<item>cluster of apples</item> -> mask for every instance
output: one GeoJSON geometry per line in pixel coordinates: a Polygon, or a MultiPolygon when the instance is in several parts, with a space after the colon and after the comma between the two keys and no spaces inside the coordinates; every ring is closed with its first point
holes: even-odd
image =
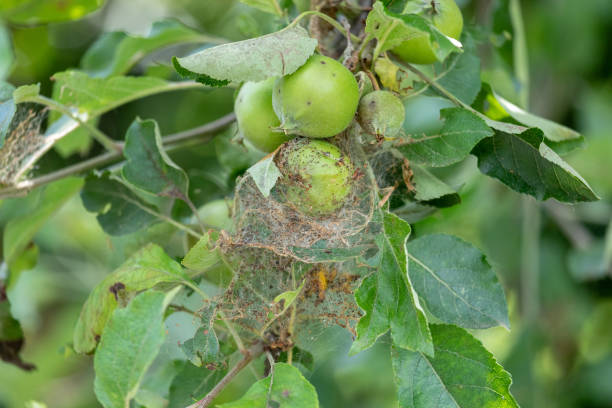
{"type": "MultiPolygon", "coordinates": [[[[393,137],[399,132],[404,121],[404,107],[400,99],[389,91],[377,90],[360,97],[359,87],[353,73],[336,60],[322,55],[312,55],[305,64],[292,74],[279,78],[270,78],[264,81],[244,83],[235,100],[235,110],[239,129],[245,139],[258,149],[265,152],[272,152],[281,146],[275,156],[287,187],[285,197],[303,213],[314,216],[325,216],[336,212],[344,203],[352,188],[353,165],[349,156],[337,146],[321,139],[330,138],[342,132],[356,119],[364,131],[375,136],[393,137]]],[[[463,24],[460,10],[453,0],[434,0],[424,14],[445,34],[456,38],[460,36],[463,24]]],[[[436,62],[428,34],[416,35],[392,51],[409,63],[426,64],[436,62]]]]}

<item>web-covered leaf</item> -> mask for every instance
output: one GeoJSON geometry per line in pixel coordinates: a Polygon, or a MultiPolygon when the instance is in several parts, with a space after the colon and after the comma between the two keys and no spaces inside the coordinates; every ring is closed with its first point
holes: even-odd
{"type": "Polygon", "coordinates": [[[553,198],[563,202],[596,201],[598,197],[584,179],[543,142],[544,138],[543,132],[535,127],[518,134],[507,133],[498,130],[493,137],[484,139],[473,149],[472,153],[477,156],[479,169],[485,174],[498,179],[516,191],[534,196],[538,200],[553,198]]]}
{"type": "Polygon", "coordinates": [[[165,337],[164,318],[165,310],[180,288],[176,288],[168,293],[153,291],[147,291],[137,295],[129,305],[122,309],[117,309],[113,312],[103,333],[94,358],[94,369],[96,374],[94,389],[99,402],[106,408],[128,407],[136,394],[146,371],[151,365],[163,343],[165,337]]]}
{"type": "Polygon", "coordinates": [[[13,185],[25,176],[27,172],[55,138],[57,128],[49,126],[45,135],[41,134],[41,126],[46,117],[46,110],[41,110],[29,103],[23,103],[15,106],[12,98],[1,105],[4,124],[7,126],[3,145],[0,149],[0,185],[13,185]]]}
{"type": "Polygon", "coordinates": [[[292,73],[305,63],[308,58],[313,54],[317,41],[309,37],[305,29],[299,26],[296,26],[260,37],[238,42],[216,46],[186,57],[173,59],[174,66],[181,75],[212,86],[223,86],[231,82],[260,81],[270,77],[287,75],[292,73]]]}
{"type": "MultiPolygon", "coordinates": [[[[351,182],[351,191],[342,208],[326,217],[314,217],[302,212],[286,199],[285,190],[289,182],[281,177],[277,179],[267,198],[263,195],[250,172],[238,181],[235,193],[234,218],[237,233],[231,237],[232,245],[268,249],[282,256],[289,256],[302,261],[312,263],[344,259],[357,256],[373,245],[371,237],[364,232],[372,216],[375,203],[374,190],[365,156],[357,140],[356,127],[335,137],[333,141],[344,153],[350,155],[354,170],[351,182]]],[[[283,164],[279,160],[275,166],[282,168],[283,164]]]]}
{"type": "Polygon", "coordinates": [[[361,314],[354,300],[353,293],[361,277],[368,273],[370,269],[352,260],[337,263],[305,264],[286,257],[281,257],[270,251],[257,248],[239,247],[233,246],[223,248],[235,272],[234,278],[223,295],[215,300],[226,317],[232,321],[246,339],[257,339],[254,333],[265,336],[270,343],[270,348],[287,351],[293,343],[290,326],[294,326],[294,333],[310,333],[313,321],[325,327],[333,325],[337,325],[353,332],[355,325],[361,314]],[[293,299],[286,298],[288,294],[293,294],[293,299]]]}
{"type": "Polygon", "coordinates": [[[92,291],[84,304],[75,328],[73,340],[75,351],[82,353],[89,353],[94,350],[114,310],[119,307],[125,307],[135,295],[144,290],[152,288],[160,284],[165,284],[171,288],[185,281],[187,277],[180,265],[172,259],[158,246],[154,244],[149,244],[134,254],[117,269],[103,279],[92,291]]]}
{"type": "Polygon", "coordinates": [[[398,389],[399,406],[403,408],[470,408],[479,407],[518,408],[518,405],[509,391],[511,376],[497,363],[492,354],[485,349],[480,342],[463,329],[450,325],[437,325],[430,325],[435,355],[431,356],[422,353],[394,347],[392,351],[392,359],[395,378],[398,389]]]}
{"type": "Polygon", "coordinates": [[[503,289],[495,273],[486,260],[484,254],[470,244],[454,236],[442,234],[424,235],[408,243],[406,247],[410,264],[408,271],[416,291],[430,312],[442,321],[468,328],[482,329],[499,325],[509,328],[508,312],[503,289]]]}

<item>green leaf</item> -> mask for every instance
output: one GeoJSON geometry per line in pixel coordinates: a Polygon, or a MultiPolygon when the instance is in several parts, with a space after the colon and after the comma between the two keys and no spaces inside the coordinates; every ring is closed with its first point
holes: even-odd
{"type": "Polygon", "coordinates": [[[196,366],[200,367],[206,365],[210,369],[215,366],[214,363],[220,362],[220,353],[219,342],[213,326],[216,313],[216,305],[210,305],[202,311],[201,321],[201,325],[197,330],[193,338],[186,340],[181,346],[181,348],[191,363],[196,366]]]}
{"type": "Polygon", "coordinates": [[[566,153],[582,145],[584,141],[584,137],[577,132],[569,128],[549,120],[527,112],[499,95],[493,90],[489,84],[483,82],[482,89],[477,99],[474,103],[474,107],[486,115],[493,120],[488,122],[489,126],[504,132],[518,134],[523,132],[527,129],[519,124],[539,128],[543,132],[546,143],[556,151],[561,154],[566,153]]]}
{"type": "Polygon", "coordinates": [[[206,234],[203,235],[200,239],[187,253],[182,261],[182,263],[185,267],[199,272],[208,270],[218,264],[222,259],[218,249],[215,245],[215,242],[219,234],[211,230],[206,234]]]}
{"type": "Polygon", "coordinates": [[[149,289],[161,284],[171,287],[184,282],[187,278],[181,266],[167,255],[160,247],[154,244],[149,244],[137,252],[117,269],[107,276],[93,289],[83,307],[75,328],[73,337],[74,347],[77,352],[84,353],[92,352],[95,348],[100,336],[113,312],[119,306],[124,306],[133,297],[141,291],[149,289]]]}
{"type": "MultiPolygon", "coordinates": [[[[440,62],[443,60],[452,52],[461,51],[461,43],[444,35],[426,19],[416,14],[399,14],[387,10],[381,2],[377,1],[367,16],[365,32],[369,35],[374,36],[379,42],[376,48],[379,53],[395,48],[405,41],[413,37],[417,34],[425,33],[429,34],[433,52],[440,62]]],[[[418,12],[420,10],[409,10],[410,13],[418,12]]]]}
{"type": "Polygon", "coordinates": [[[395,377],[398,388],[399,407],[404,408],[472,408],[479,407],[518,408],[518,405],[509,391],[511,376],[497,363],[492,354],[485,349],[480,342],[463,329],[449,325],[430,325],[435,351],[435,358],[422,353],[401,349],[395,346],[392,350],[392,360],[395,377]]]}
{"type": "Polygon", "coordinates": [[[455,53],[445,61],[441,70],[444,74],[437,78],[436,82],[464,103],[471,105],[479,93],[481,86],[481,82],[480,69],[481,65],[474,40],[468,33],[464,33],[462,41],[464,53],[455,53]]]}
{"type": "Polygon", "coordinates": [[[575,131],[569,128],[525,111],[498,95],[494,93],[494,96],[507,113],[515,120],[527,126],[539,128],[543,132],[547,143],[556,150],[560,148],[562,152],[568,151],[564,147],[568,145],[570,150],[581,145],[584,139],[582,135],[575,131]]]}
{"type": "Polygon", "coordinates": [[[107,78],[93,78],[82,72],[76,71],[66,71],[53,74],[52,78],[55,82],[54,89],[54,99],[64,105],[77,108],[79,112],[88,114],[90,118],[100,115],[119,106],[137,99],[155,94],[183,89],[195,88],[196,84],[185,82],[171,82],[155,77],[141,77],[119,76],[107,78]]]}
{"type": "MultiPolygon", "coordinates": [[[[53,90],[53,99],[66,106],[76,108],[82,114],[87,114],[90,118],[94,118],[125,103],[155,94],[182,89],[189,87],[189,83],[171,82],[155,77],[145,77],[117,76],[106,78],[94,78],[83,72],[74,70],[55,73],[52,78],[55,82],[53,90]]],[[[59,117],[59,113],[54,113],[52,117],[59,117]]]]}
{"type": "Polygon", "coordinates": [[[130,406],[130,401],[135,397],[146,370],[150,367],[160,348],[163,343],[165,335],[164,320],[164,313],[167,306],[180,289],[176,288],[167,294],[162,292],[154,291],[146,291],[136,296],[126,308],[115,310],[104,331],[94,358],[94,368],[96,375],[94,386],[95,393],[100,403],[106,408],[124,408],[130,406]]]}
{"type": "Polygon", "coordinates": [[[229,85],[231,81],[227,80],[219,80],[202,73],[197,73],[183,67],[179,61],[178,57],[172,57],[172,63],[174,68],[179,75],[184,78],[193,80],[203,85],[214,87],[223,87],[229,85]]]}
{"type": "Polygon", "coordinates": [[[13,66],[14,60],[14,56],[10,34],[8,30],[5,26],[0,23],[0,81],[8,77],[10,73],[13,66]]]}
{"type": "Polygon", "coordinates": [[[390,329],[393,343],[399,347],[421,351],[427,354],[433,354],[433,348],[425,314],[419,304],[418,298],[412,287],[407,271],[407,263],[405,245],[411,231],[410,225],[392,213],[384,213],[384,232],[377,239],[381,254],[378,270],[364,279],[355,294],[356,301],[365,313],[356,326],[357,337],[351,348],[350,354],[355,354],[373,345],[377,338],[384,334],[390,329]]]}
{"type": "Polygon", "coordinates": [[[286,291],[278,295],[274,299],[274,303],[278,303],[283,302],[282,306],[283,310],[279,313],[284,313],[294,302],[302,290],[306,281],[304,279],[299,287],[294,290],[286,291]]]}
{"type": "Polygon", "coordinates": [[[81,194],[81,198],[84,206],[88,211],[98,213],[97,219],[104,231],[110,235],[125,235],[139,230],[156,221],[156,217],[149,212],[155,210],[150,204],[146,203],[121,183],[110,176],[109,172],[100,175],[92,174],[87,177],[81,194]]]}
{"type": "Polygon", "coordinates": [[[103,0],[4,0],[0,5],[0,17],[4,18],[14,24],[32,25],[74,20],[79,19],[101,7],[106,2],[103,0]]]}
{"type": "Polygon", "coordinates": [[[226,85],[231,82],[261,81],[267,78],[284,76],[292,73],[305,63],[308,58],[312,55],[317,44],[316,40],[309,37],[305,29],[300,26],[296,26],[260,37],[229,44],[225,44],[210,48],[183,58],[177,58],[173,60],[176,70],[183,76],[197,80],[205,84],[216,86],[226,85]]]}
{"type": "MultiPolygon", "coordinates": [[[[400,93],[400,86],[398,77],[399,67],[396,65],[389,59],[385,57],[379,57],[375,62],[374,67],[374,71],[379,78],[382,85],[389,90],[400,93]]],[[[368,87],[371,87],[372,82],[368,79],[362,82],[368,87]]],[[[365,91],[360,94],[363,95],[367,93],[365,91]]]]}
{"type": "Polygon", "coordinates": [[[17,283],[22,272],[33,269],[38,262],[39,254],[39,247],[35,244],[32,241],[21,253],[10,262],[8,279],[6,281],[6,287],[8,291],[17,283]]]}
{"type": "MultiPolygon", "coordinates": [[[[87,154],[93,145],[93,140],[88,129],[84,127],[79,127],[67,134],[55,142],[54,147],[55,151],[63,158],[67,158],[73,154],[77,153],[83,156],[87,154]]],[[[93,118],[95,119],[87,121],[90,126],[97,127],[98,125],[98,118],[93,118]]],[[[55,116],[54,114],[49,116],[55,116]]]]}
{"type": "Polygon", "coordinates": [[[427,3],[422,1],[408,0],[381,0],[381,1],[389,11],[399,14],[415,13],[416,14],[420,13],[426,10],[427,3]]]}
{"type": "Polygon", "coordinates": [[[48,219],[72,197],[80,190],[83,184],[83,180],[79,178],[67,178],[55,182],[40,188],[27,197],[19,200],[28,201],[34,205],[25,203],[24,205],[32,205],[33,210],[12,219],[7,223],[4,229],[3,240],[3,257],[10,270],[12,264],[26,249],[35,235],[48,219]]]}
{"type": "Polygon", "coordinates": [[[186,173],[169,158],[163,148],[159,128],[155,120],[141,120],[137,118],[131,125],[127,131],[125,144],[123,152],[127,160],[121,171],[123,178],[130,184],[146,192],[161,196],[172,197],[187,200],[189,178],[186,173]]]}
{"type": "Polygon", "coordinates": [[[16,104],[27,102],[36,97],[40,94],[40,83],[35,84],[21,86],[14,90],[13,95],[13,99],[16,104]]]}
{"type": "Polygon", "coordinates": [[[274,366],[273,377],[273,381],[268,377],[258,381],[252,385],[242,398],[233,402],[218,405],[219,408],[266,408],[270,406],[274,406],[278,408],[318,408],[319,404],[316,390],[304,377],[297,368],[285,363],[276,363],[274,366]]]}
{"type": "Polygon", "coordinates": [[[500,325],[509,329],[508,311],[502,286],[482,252],[470,244],[454,236],[442,234],[432,234],[423,236],[408,243],[409,273],[415,289],[430,312],[442,321],[468,328],[483,329],[500,325]]]}
{"type": "MultiPolygon", "coordinates": [[[[0,341],[12,341],[19,340],[23,338],[23,332],[19,323],[16,319],[14,319],[10,312],[10,304],[4,293],[0,299],[0,341]]],[[[5,289],[3,285],[1,288],[4,292],[5,289]]]]}
{"type": "Polygon", "coordinates": [[[24,343],[24,338],[22,329],[20,323],[12,316],[10,303],[6,295],[5,288],[0,280],[0,359],[5,362],[16,366],[27,371],[33,370],[35,366],[22,360],[20,353],[24,343]]]}
{"type": "Polygon", "coordinates": [[[112,32],[103,34],[85,53],[81,61],[81,68],[89,75],[93,77],[107,77],[125,74],[140,60],[148,54],[154,51],[171,45],[185,43],[198,43],[213,42],[218,43],[219,39],[204,35],[174,20],[164,20],[153,23],[149,34],[145,36],[136,36],[123,32],[112,32]]]}
{"type": "Polygon", "coordinates": [[[247,170],[261,193],[265,197],[269,197],[270,192],[275,185],[277,181],[281,176],[280,170],[279,170],[274,161],[274,156],[270,154],[270,156],[258,162],[247,170]]]}
{"type": "MultiPolygon", "coordinates": [[[[169,388],[172,382],[183,368],[185,364],[185,360],[175,360],[170,356],[162,352],[147,372],[144,378],[141,382],[137,393],[134,400],[139,408],[167,408],[168,400],[169,388]]],[[[165,321],[165,326],[168,327],[169,322],[165,321]]],[[[166,311],[166,316],[168,315],[168,311],[166,311]]]]}
{"type": "Polygon", "coordinates": [[[457,192],[445,183],[436,177],[424,168],[415,164],[411,164],[410,167],[413,173],[412,185],[415,189],[414,199],[422,202],[426,204],[441,208],[453,206],[461,202],[461,198],[457,192]]]}
{"type": "Polygon", "coordinates": [[[194,403],[205,396],[226,374],[226,370],[222,369],[218,369],[210,370],[205,367],[197,367],[191,364],[187,363],[175,378],[170,386],[168,402],[168,408],[183,408],[194,403]]]}
{"type": "Polygon", "coordinates": [[[493,132],[482,119],[467,110],[460,108],[447,108],[440,111],[441,116],[444,120],[443,128],[434,134],[411,135],[410,139],[402,142],[398,149],[402,154],[412,162],[435,167],[447,166],[465,159],[470,153],[475,145],[480,141],[493,135],[493,132]]]}
{"type": "Polygon", "coordinates": [[[553,198],[563,202],[596,201],[598,197],[584,179],[543,142],[544,137],[542,131],[533,127],[520,134],[512,134],[497,130],[493,137],[484,139],[473,149],[472,153],[477,156],[479,169],[485,174],[498,179],[516,191],[534,196],[538,200],[553,198]]]}
{"type": "Polygon", "coordinates": [[[279,5],[280,0],[240,0],[240,2],[268,13],[278,15],[276,16],[282,17],[283,13],[279,5]]]}

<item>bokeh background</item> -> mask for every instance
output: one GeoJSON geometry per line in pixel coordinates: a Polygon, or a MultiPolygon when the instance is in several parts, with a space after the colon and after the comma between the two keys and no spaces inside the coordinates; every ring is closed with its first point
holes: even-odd
{"type": "MultiPolygon", "coordinates": [[[[510,191],[501,184],[480,174],[472,160],[451,169],[446,178],[461,184],[462,205],[440,211],[414,225],[415,235],[437,232],[453,233],[474,243],[485,252],[505,285],[513,330],[495,329],[474,332],[513,376],[512,392],[523,408],[612,408],[612,0],[523,0],[522,4],[530,67],[530,111],[577,129],[586,137],[585,145],[564,158],[580,172],[602,198],[599,202],[569,206],[553,202],[539,203],[510,191]]],[[[48,407],[75,408],[99,406],[94,397],[92,358],[73,354],[69,346],[78,313],[91,288],[138,247],[150,241],[167,244],[167,231],[162,225],[130,236],[109,239],[75,196],[35,236],[40,258],[33,269],[23,272],[10,294],[14,314],[21,322],[26,333],[25,360],[34,362],[39,369],[29,374],[0,361],[0,408],[23,407],[30,400],[43,401],[48,407]]],[[[277,29],[278,21],[233,0],[109,0],[103,8],[77,21],[32,26],[0,20],[0,68],[14,85],[41,82],[43,94],[51,94],[51,74],[78,65],[82,54],[102,32],[118,30],[145,36],[153,22],[170,16],[210,34],[234,40],[257,36],[277,29]]],[[[353,359],[345,356],[351,338],[335,330],[319,344],[325,359],[316,366],[311,381],[316,385],[323,407],[379,408],[396,406],[386,341],[353,359]]],[[[135,115],[158,120],[163,134],[185,129],[217,118],[232,110],[233,89],[163,94],[131,103],[102,117],[100,127],[108,134],[120,139],[135,115]]],[[[493,24],[498,0],[460,0],[467,23],[493,24]]],[[[180,50],[156,52],[139,64],[131,73],[170,77],[169,57],[180,50]]],[[[437,98],[421,97],[406,103],[414,119],[437,121],[437,110],[445,104],[437,98]]],[[[55,150],[42,162],[38,172],[96,153],[98,147],[79,146],[81,152],[65,157],[55,150]]],[[[214,172],[220,161],[207,147],[184,153],[184,160],[201,160],[203,169],[214,172]]],[[[0,201],[0,226],[23,209],[22,200],[0,201]]],[[[203,189],[210,199],[223,197],[231,193],[231,186],[212,186],[203,189]]],[[[493,84],[507,84],[508,77],[492,68],[484,73],[493,84]]],[[[249,383],[246,379],[228,390],[227,398],[238,397],[249,383]]],[[[236,174],[244,162],[226,164],[236,174]]],[[[177,337],[169,337],[166,353],[176,352],[170,345],[177,337]]],[[[167,322],[180,332],[180,321],[167,322]]]]}

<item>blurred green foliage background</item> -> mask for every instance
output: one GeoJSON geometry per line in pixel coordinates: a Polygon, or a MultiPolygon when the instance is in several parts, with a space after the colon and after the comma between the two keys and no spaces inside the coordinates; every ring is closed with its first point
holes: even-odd
{"type": "MultiPolygon", "coordinates": [[[[484,251],[504,282],[511,312],[512,332],[501,328],[474,332],[514,376],[512,391],[523,408],[574,407],[595,408],[612,407],[612,270],[603,261],[610,250],[612,203],[612,2],[608,0],[540,0],[522,2],[530,61],[531,90],[530,107],[533,112],[575,128],[586,136],[585,146],[566,157],[603,199],[599,202],[565,207],[554,202],[539,203],[521,196],[479,173],[472,161],[454,167],[450,179],[461,183],[462,205],[439,211],[414,226],[416,236],[432,232],[448,232],[472,241],[484,251]]],[[[0,408],[23,407],[28,400],[39,400],[54,408],[98,407],[93,394],[93,370],[91,358],[73,355],[68,346],[78,313],[91,288],[138,247],[149,240],[169,246],[164,226],[120,238],[108,238],[75,196],[44,227],[35,238],[40,254],[36,268],[23,272],[10,294],[14,314],[27,332],[24,359],[35,363],[39,369],[29,374],[0,361],[0,408]]],[[[0,23],[0,77],[7,72],[8,81],[16,85],[41,82],[43,93],[50,94],[52,74],[78,65],[81,55],[102,32],[119,30],[145,35],[153,22],[170,16],[208,33],[233,40],[264,34],[279,27],[272,17],[232,0],[110,0],[103,8],[77,21],[29,25],[29,20],[0,23]]],[[[340,330],[333,330],[319,346],[327,357],[317,365],[310,379],[318,389],[322,407],[391,407],[396,404],[386,341],[357,357],[346,357],[351,338],[340,330]]],[[[233,89],[162,94],[131,103],[102,117],[100,127],[108,134],[120,139],[135,116],[157,119],[163,134],[181,130],[215,119],[232,110],[233,89]]],[[[155,53],[139,63],[133,72],[173,77],[167,60],[182,49],[155,53]]],[[[490,23],[491,10],[500,5],[494,0],[460,1],[468,23],[490,23]]],[[[183,160],[201,161],[203,171],[214,172],[222,163],[207,146],[181,153],[183,160]]],[[[434,117],[440,103],[436,98],[423,98],[412,107],[415,117],[434,117]]],[[[208,200],[231,194],[231,182],[216,184],[201,180],[208,200]]],[[[38,171],[55,168],[58,162],[81,160],[79,153],[62,160],[57,152],[49,153],[38,171]]],[[[0,203],[0,226],[7,222],[21,201],[8,199],[0,203]]],[[[227,391],[239,396],[248,384],[239,382],[227,391]]],[[[228,172],[230,178],[244,168],[244,160],[228,172]]],[[[180,332],[180,320],[167,322],[180,332]]],[[[491,70],[489,78],[504,79],[491,70]]]]}

